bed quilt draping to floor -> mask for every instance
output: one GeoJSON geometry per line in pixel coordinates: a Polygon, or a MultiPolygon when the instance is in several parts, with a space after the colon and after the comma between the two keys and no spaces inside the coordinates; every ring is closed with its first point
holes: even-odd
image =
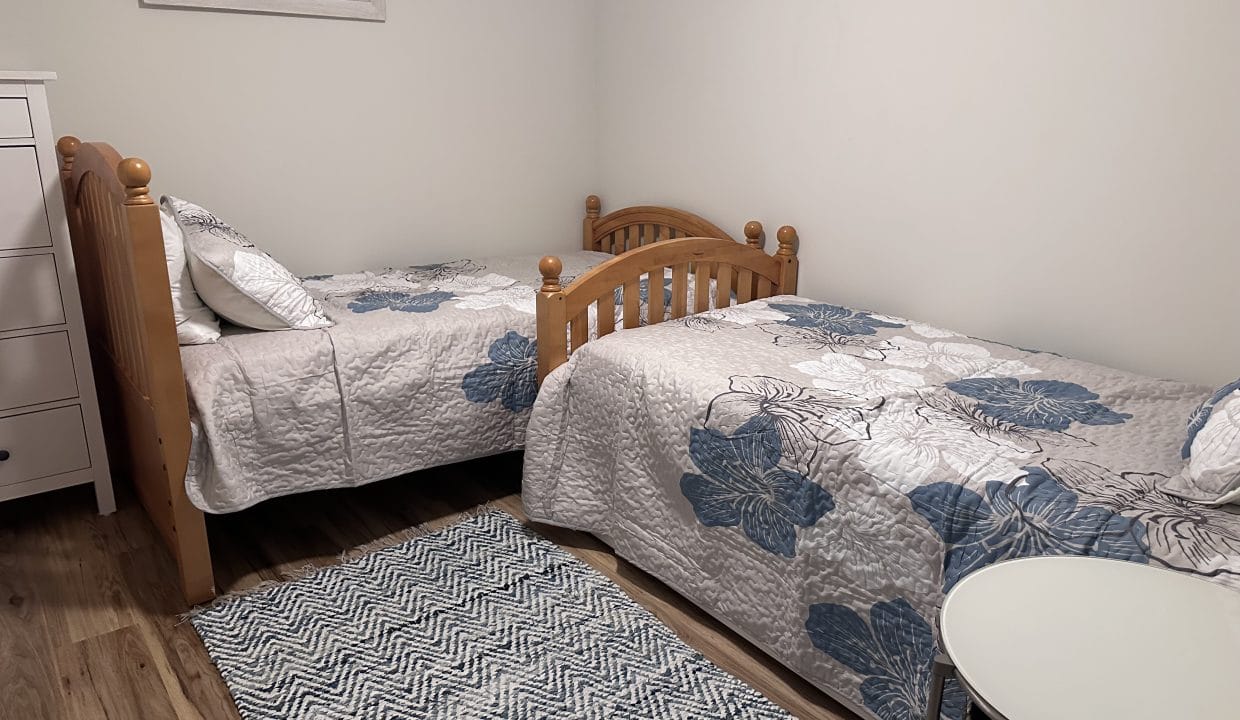
{"type": "MultiPolygon", "coordinates": [[[[218,343],[181,348],[192,409],[194,440],[186,486],[189,497],[198,508],[215,513],[237,511],[269,498],[311,490],[356,486],[422,469],[521,448],[535,389],[535,307],[538,255],[463,260],[397,269],[304,278],[306,287],[324,305],[335,326],[320,330],[268,332],[229,329],[218,343]]],[[[613,256],[579,251],[563,255],[565,280],[613,256]]]]}
{"type": "MultiPolygon", "coordinates": [[[[545,382],[527,432],[524,502],[531,519],[590,531],[838,699],[881,720],[922,719],[936,643],[934,624],[943,595],[966,574],[1001,559],[1050,554],[1094,555],[1170,568],[1240,588],[1240,517],[1233,510],[1198,507],[1159,491],[1160,480],[1180,470],[1186,421],[1210,389],[1135,375],[1046,353],[1028,351],[897,318],[782,296],[615,335],[587,344],[545,382]]],[[[950,692],[947,716],[958,716],[963,696],[950,692]]]]}

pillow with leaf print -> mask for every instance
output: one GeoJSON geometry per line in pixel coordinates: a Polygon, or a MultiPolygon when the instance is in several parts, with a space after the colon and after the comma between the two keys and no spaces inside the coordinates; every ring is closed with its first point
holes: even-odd
{"type": "Polygon", "coordinates": [[[1167,479],[1159,485],[1165,492],[1192,501],[1209,505],[1240,504],[1240,379],[1219,390],[1196,411],[1190,421],[1188,436],[1182,451],[1187,464],[1179,475],[1167,479]]]}
{"type": "Polygon", "coordinates": [[[237,325],[261,330],[312,329],[330,327],[334,323],[328,319],[319,303],[306,291],[299,280],[281,264],[229,225],[198,205],[166,195],[161,201],[171,208],[184,235],[191,278],[198,294],[216,314],[237,325]]]}

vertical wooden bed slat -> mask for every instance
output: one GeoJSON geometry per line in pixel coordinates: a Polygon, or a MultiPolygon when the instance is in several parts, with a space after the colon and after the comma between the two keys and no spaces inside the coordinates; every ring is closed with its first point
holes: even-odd
{"type": "Polygon", "coordinates": [[[740,268],[737,272],[736,289],[737,287],[737,300],[738,304],[749,302],[753,299],[754,282],[753,273],[749,270],[745,268],[740,268]]]}
{"type": "Polygon", "coordinates": [[[697,313],[708,311],[710,301],[711,263],[703,261],[698,261],[694,263],[695,268],[694,281],[695,285],[694,294],[694,312],[697,313]]]}
{"type": "Polygon", "coordinates": [[[716,282],[716,308],[723,308],[729,307],[731,303],[731,295],[733,286],[732,269],[730,264],[723,263],[719,263],[718,268],[716,282]]]}
{"type": "Polygon", "coordinates": [[[663,321],[666,311],[664,290],[665,270],[661,267],[656,270],[651,270],[647,276],[648,295],[647,308],[647,323],[653,325],[663,321]]]}
{"type": "Polygon", "coordinates": [[[590,315],[588,309],[578,312],[577,317],[573,317],[572,328],[569,333],[569,353],[583,346],[590,337],[590,315]]]}
{"type": "Polygon", "coordinates": [[[671,318],[676,319],[685,317],[687,313],[688,275],[689,263],[676,264],[672,269],[672,297],[671,318]]]}
{"type": "Polygon", "coordinates": [[[635,277],[624,282],[623,287],[623,314],[624,328],[629,329],[640,327],[641,323],[640,310],[640,279],[635,277]]]}
{"type": "Polygon", "coordinates": [[[603,337],[613,332],[615,327],[615,306],[614,293],[607,293],[600,297],[597,303],[597,315],[598,337],[603,337]]]}
{"type": "Polygon", "coordinates": [[[570,350],[574,351],[585,345],[588,339],[589,332],[588,313],[588,309],[580,312],[571,320],[571,339],[570,350]]]}

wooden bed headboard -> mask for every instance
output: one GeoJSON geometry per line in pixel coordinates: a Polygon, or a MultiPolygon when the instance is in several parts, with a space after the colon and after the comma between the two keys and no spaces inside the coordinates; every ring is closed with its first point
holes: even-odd
{"type": "Polygon", "coordinates": [[[623,288],[622,323],[627,330],[641,326],[640,284],[644,278],[651,289],[663,286],[667,268],[671,270],[671,308],[665,307],[664,293],[649,291],[645,323],[658,324],[668,314],[673,320],[711,309],[710,281],[715,280],[715,308],[729,307],[733,290],[738,303],[780,295],[796,294],[798,278],[797,231],[788,225],[778,230],[778,248],[772,256],[763,252],[758,241],[763,230],[760,223],[750,222],[746,227],[747,244],[740,244],[725,237],[695,237],[671,239],[633,249],[606,261],[577,277],[567,288],[561,284],[562,260],[553,256],[543,257],[539,266],[544,281],[537,298],[537,377],[540,384],[549,373],[567,361],[571,353],[590,341],[589,309],[596,307],[597,337],[601,338],[616,330],[616,289],[623,288]],[[692,297],[689,290],[689,275],[694,277],[692,297]]]}
{"type": "Polygon", "coordinates": [[[165,257],[159,209],[149,193],[150,169],[140,158],[123,159],[111,146],[64,137],[56,145],[62,160],[61,177],[87,325],[91,336],[91,350],[110,456],[132,478],[140,500],[179,565],[182,592],[192,604],[214,596],[214,584],[203,514],[188,501],[184,486],[190,446],[190,419],[165,257]]]}
{"type": "MultiPolygon", "coordinates": [[[[692,213],[672,208],[655,206],[637,206],[624,208],[600,217],[601,201],[597,195],[590,195],[586,201],[586,215],[583,226],[583,249],[589,251],[599,251],[617,255],[651,244],[677,238],[696,237],[707,237],[731,240],[730,236],[714,224],[692,213]]],[[[746,235],[751,246],[755,244],[762,230],[759,224],[755,233],[751,238],[747,226],[746,235]]]]}

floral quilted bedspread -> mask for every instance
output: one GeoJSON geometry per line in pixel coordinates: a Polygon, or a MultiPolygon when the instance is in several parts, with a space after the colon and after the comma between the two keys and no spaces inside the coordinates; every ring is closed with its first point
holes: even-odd
{"type": "MultiPolygon", "coordinates": [[[[942,597],[964,576],[995,561],[1035,555],[1089,555],[1167,567],[1240,589],[1240,513],[1194,505],[1159,491],[1160,480],[1180,471],[1186,423],[1210,389],[1131,374],[1046,353],[1024,350],[913,322],[789,296],[711,312],[591,342],[547,380],[532,413],[526,452],[524,503],[532,519],[590,531],[859,713],[884,720],[923,719],[936,642],[934,627],[942,597]]],[[[959,717],[964,697],[952,688],[944,716],[959,717]]]]}
{"type": "MultiPolygon", "coordinates": [[[[322,303],[335,326],[320,330],[265,332],[230,329],[217,344],[182,347],[182,355],[192,407],[194,439],[186,485],[191,502],[207,512],[232,512],[272,497],[310,490],[355,486],[421,469],[520,448],[536,392],[535,309],[538,255],[455,261],[431,265],[304,278],[306,289],[322,303]]],[[[577,252],[563,255],[566,280],[611,257],[602,253],[577,252]]]]}

